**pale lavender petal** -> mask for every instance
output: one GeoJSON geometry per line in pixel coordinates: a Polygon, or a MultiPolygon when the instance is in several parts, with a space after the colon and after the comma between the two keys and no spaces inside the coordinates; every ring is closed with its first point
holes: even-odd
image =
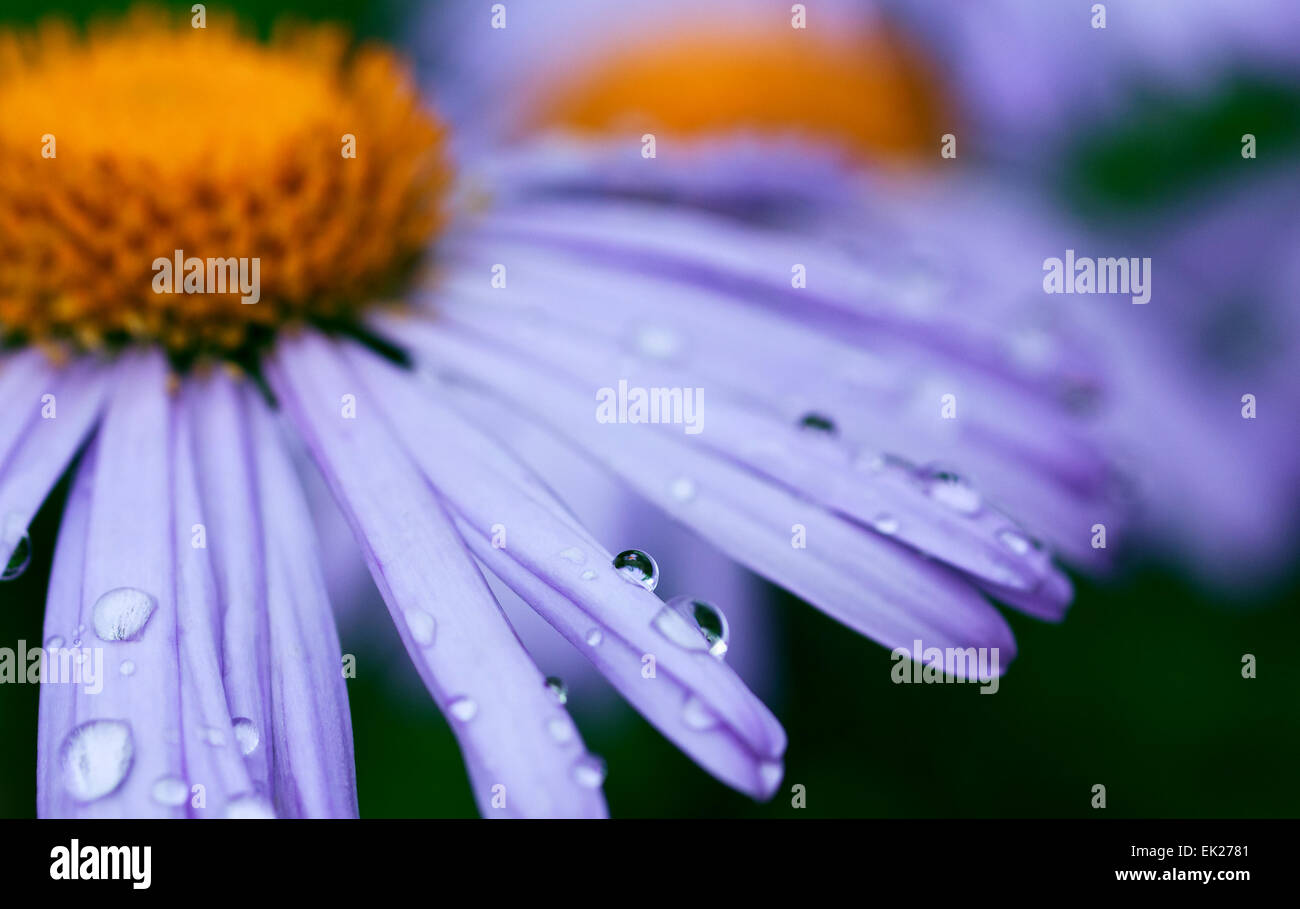
{"type": "Polygon", "coordinates": [[[313,334],[286,341],[268,365],[268,375],[286,413],[305,440],[349,518],[405,644],[425,682],[460,741],[481,813],[489,817],[603,816],[606,811],[598,774],[587,772],[591,761],[577,735],[557,743],[548,728],[553,721],[571,723],[507,624],[435,494],[396,445],[374,402],[366,399],[330,357],[327,343],[313,334]],[[344,416],[351,394],[356,416],[344,416]]]}
{"type": "Polygon", "coordinates": [[[278,429],[264,403],[254,399],[252,389],[242,390],[251,429],[265,542],[272,671],[274,786],[277,814],[298,817],[356,817],[358,813],[351,723],[339,641],[319,561],[315,532],[302,490],[278,429]]]}

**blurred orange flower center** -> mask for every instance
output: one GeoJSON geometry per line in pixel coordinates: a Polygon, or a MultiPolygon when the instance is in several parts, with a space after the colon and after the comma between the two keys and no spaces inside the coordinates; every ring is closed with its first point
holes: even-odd
{"type": "Polygon", "coordinates": [[[442,222],[442,204],[449,178],[439,123],[421,105],[408,75],[391,53],[367,47],[349,55],[347,38],[329,29],[301,30],[262,44],[216,22],[200,29],[143,13],[83,35],[50,26],[33,35],[0,35],[0,341],[33,343],[71,341],[83,347],[140,340],[158,341],[173,351],[231,351],[284,321],[345,318],[388,289],[404,267],[415,260],[442,222]],[[246,290],[256,274],[256,293],[246,290]]]}
{"type": "Polygon", "coordinates": [[[584,134],[651,133],[693,138],[727,131],[792,137],[831,143],[860,159],[893,161],[937,154],[944,111],[937,83],[923,57],[900,34],[882,25],[868,29],[853,27],[829,37],[794,28],[739,30],[722,26],[679,35],[654,34],[617,47],[590,68],[580,68],[575,77],[562,79],[540,108],[539,126],[562,127],[584,134]]]}

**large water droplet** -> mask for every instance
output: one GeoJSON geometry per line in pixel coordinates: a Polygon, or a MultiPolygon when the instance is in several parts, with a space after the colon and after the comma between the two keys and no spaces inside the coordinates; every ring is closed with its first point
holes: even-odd
{"type": "Polygon", "coordinates": [[[545,685],[557,702],[562,705],[567,703],[567,688],[562,680],[557,677],[546,677],[545,685]]]}
{"type": "Polygon", "coordinates": [[[95,602],[92,611],[92,623],[98,638],[107,642],[134,640],[139,636],[156,608],[156,600],[150,595],[135,588],[124,587],[108,591],[95,602]]]}
{"type": "Polygon", "coordinates": [[[982,506],[982,498],[979,492],[966,480],[954,471],[934,465],[929,465],[918,469],[917,474],[926,492],[930,497],[956,511],[969,515],[977,513],[982,506]]]}
{"type": "Polygon", "coordinates": [[[274,812],[264,799],[252,793],[233,797],[226,806],[225,817],[229,819],[275,819],[274,812]]]}
{"type": "Polygon", "coordinates": [[[658,567],[653,558],[644,552],[637,550],[626,550],[615,556],[612,562],[613,566],[629,581],[643,587],[649,591],[653,591],[657,586],[659,578],[659,572],[658,567]]]}
{"type": "Polygon", "coordinates": [[[171,807],[176,807],[184,804],[189,795],[189,788],[184,781],[175,777],[164,777],[156,780],[151,789],[152,798],[160,804],[171,807]]]}
{"type": "Polygon", "coordinates": [[[404,615],[412,637],[419,645],[427,647],[434,643],[436,632],[436,622],[433,616],[422,610],[412,608],[405,610],[404,615]]]}
{"type": "Polygon", "coordinates": [[[575,763],[573,770],[574,779],[582,786],[592,789],[598,788],[603,784],[607,772],[605,762],[600,758],[594,755],[585,755],[575,763]]]}
{"type": "Polygon", "coordinates": [[[23,574],[31,563],[32,549],[29,536],[24,532],[19,538],[8,561],[0,575],[0,582],[15,580],[23,574]]]}
{"type": "Polygon", "coordinates": [[[236,740],[242,755],[249,755],[257,748],[260,742],[260,735],[256,726],[251,719],[244,717],[236,717],[233,721],[233,727],[236,740]]]}
{"type": "Polygon", "coordinates": [[[688,596],[678,596],[667,601],[654,620],[655,627],[670,640],[688,649],[706,650],[715,657],[724,658],[729,645],[729,625],[723,612],[711,603],[688,596]]]}
{"type": "Polygon", "coordinates": [[[448,705],[448,709],[454,718],[462,722],[469,722],[476,716],[478,708],[477,704],[472,698],[466,697],[459,697],[452,700],[448,705]]]}
{"type": "Polygon", "coordinates": [[[91,802],[112,793],[121,785],[131,768],[134,755],[134,744],[130,726],[124,721],[101,719],[83,723],[74,728],[65,739],[61,748],[60,761],[64,785],[69,794],[78,801],[91,802]]]}

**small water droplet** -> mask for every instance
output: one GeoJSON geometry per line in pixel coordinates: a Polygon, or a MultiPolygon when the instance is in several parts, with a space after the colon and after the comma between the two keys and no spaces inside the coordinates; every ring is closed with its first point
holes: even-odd
{"type": "MultiPolygon", "coordinates": [[[[80,637],[75,637],[72,642],[74,647],[79,647],[82,642],[80,637]]],[[[77,659],[79,660],[79,656],[77,659]]]]}
{"type": "Polygon", "coordinates": [[[831,418],[815,412],[809,412],[799,419],[798,425],[803,429],[828,435],[835,435],[838,431],[837,426],[831,418]]]}
{"type": "Polygon", "coordinates": [[[171,807],[176,807],[185,803],[189,795],[189,788],[184,781],[175,777],[162,777],[156,781],[151,788],[151,793],[154,800],[160,804],[171,807]]]}
{"type": "Polygon", "coordinates": [[[693,695],[689,695],[686,699],[683,710],[683,719],[686,725],[693,730],[702,731],[712,728],[718,724],[718,716],[693,695]]]}
{"type": "Polygon", "coordinates": [[[404,614],[411,636],[419,645],[427,647],[433,645],[436,634],[436,622],[433,616],[422,610],[413,608],[405,610],[404,614]]]}
{"type": "Polygon", "coordinates": [[[274,813],[264,799],[259,796],[250,793],[233,797],[226,806],[225,815],[226,819],[275,819],[274,813]]]}
{"type": "Polygon", "coordinates": [[[886,535],[892,535],[898,532],[900,525],[898,520],[893,516],[887,513],[881,513],[872,520],[871,525],[877,532],[886,535]]]}
{"type": "Polygon", "coordinates": [[[135,663],[130,660],[123,660],[119,667],[119,671],[122,676],[128,677],[134,674],[136,667],[135,663]]]}
{"type": "Polygon", "coordinates": [[[613,566],[629,581],[643,587],[649,591],[654,591],[659,581],[659,571],[657,565],[651,556],[639,550],[626,550],[615,556],[612,562],[613,566]]]}
{"type": "Polygon", "coordinates": [[[570,547],[560,552],[560,557],[572,563],[580,565],[586,562],[586,554],[580,548],[574,547],[570,547]]]}
{"type": "Polygon", "coordinates": [[[729,625],[723,612],[711,603],[688,596],[678,596],[667,601],[654,620],[655,627],[671,641],[688,649],[705,650],[719,659],[724,658],[729,646],[729,625]]]}
{"type": "Polygon", "coordinates": [[[45,642],[45,648],[51,650],[56,650],[62,648],[65,642],[62,636],[54,635],[45,642]]]}
{"type": "Polygon", "coordinates": [[[670,486],[670,494],[676,501],[684,503],[691,501],[696,497],[697,489],[695,482],[687,477],[679,477],[672,482],[670,486]]]}
{"type": "Polygon", "coordinates": [[[223,747],[225,744],[225,735],[221,730],[210,727],[204,730],[204,738],[207,743],[214,747],[223,747]]]}
{"type": "Polygon", "coordinates": [[[60,761],[64,786],[73,799],[83,802],[91,802],[110,794],[120,786],[131,768],[134,755],[134,744],[130,727],[125,721],[101,719],[83,723],[74,728],[65,739],[61,748],[60,761]]]}
{"type": "Polygon", "coordinates": [[[1008,529],[1000,532],[998,536],[1002,543],[1015,554],[1020,555],[1025,555],[1031,550],[1031,542],[1026,536],[1017,531],[1008,529]]]}
{"type": "Polygon", "coordinates": [[[567,703],[567,688],[562,680],[556,676],[546,677],[545,684],[548,689],[557,702],[562,705],[567,703]]]}
{"type": "Polygon", "coordinates": [[[478,708],[477,704],[472,698],[466,697],[459,697],[452,700],[448,705],[449,712],[458,720],[462,722],[469,722],[476,716],[478,708]]]}
{"type": "Polygon", "coordinates": [[[92,623],[98,637],[106,642],[133,640],[139,636],[156,608],[156,600],[150,595],[136,588],[124,587],[108,591],[98,598],[92,609],[92,623]]]}
{"type": "Polygon", "coordinates": [[[5,567],[0,573],[0,582],[15,580],[23,574],[30,565],[32,554],[32,549],[29,535],[24,531],[19,538],[5,567]]]}
{"type": "Polygon", "coordinates": [[[547,729],[554,741],[562,744],[571,741],[574,736],[574,729],[571,721],[564,717],[556,717],[549,720],[547,724],[547,729]]]}
{"type": "Polygon", "coordinates": [[[592,580],[596,578],[596,572],[592,570],[588,569],[582,573],[581,578],[585,580],[592,580]]]}
{"type": "Polygon", "coordinates": [[[582,786],[592,789],[598,788],[603,784],[607,772],[605,762],[600,758],[594,755],[585,755],[575,763],[573,770],[574,779],[582,786]]]}
{"type": "Polygon", "coordinates": [[[594,647],[599,645],[603,639],[603,634],[599,629],[593,628],[587,634],[585,640],[588,645],[594,647]]]}
{"type": "Polygon", "coordinates": [[[236,717],[233,722],[234,734],[240,750],[243,755],[249,755],[257,748],[260,741],[260,735],[256,726],[251,719],[244,717],[236,717]]]}
{"type": "Polygon", "coordinates": [[[919,469],[916,474],[921,481],[926,492],[931,498],[962,514],[971,515],[977,513],[982,506],[982,496],[967,480],[954,471],[933,465],[929,465],[919,469]]]}

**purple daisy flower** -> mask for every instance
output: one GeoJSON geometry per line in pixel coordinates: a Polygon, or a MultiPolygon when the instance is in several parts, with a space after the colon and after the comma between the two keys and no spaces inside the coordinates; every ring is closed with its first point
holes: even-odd
{"type": "MultiPolygon", "coordinates": [[[[334,35],[310,32],[264,48],[212,26],[201,36],[146,18],[95,35],[93,62],[76,41],[51,40],[36,57],[0,56],[32,78],[14,81],[0,146],[19,176],[0,195],[0,217],[31,225],[32,245],[0,250],[16,278],[0,285],[0,327],[16,349],[0,360],[0,395],[13,406],[0,423],[0,565],[26,544],[25,527],[69,464],[75,465],[46,606],[46,648],[104,661],[101,686],[42,686],[37,804],[41,816],[355,816],[357,807],[345,674],[307,503],[295,474],[289,433],[301,439],[347,518],[409,655],[457,737],[484,816],[603,816],[603,769],[502,613],[485,575],[510,587],[573,645],[661,732],[723,783],[767,799],[781,782],[785,732],[727,663],[726,605],[655,596],[659,570],[647,552],[608,546],[585,528],[504,438],[519,425],[571,447],[736,560],[887,647],[990,648],[1010,663],[1016,642],[991,598],[1047,620],[1063,617],[1071,587],[1037,537],[1079,549],[1106,502],[1106,468],[1084,439],[1068,397],[1078,366],[1051,344],[1026,361],[1009,360],[1000,321],[1011,317],[993,286],[966,292],[964,274],[934,275],[912,228],[868,257],[869,240],[838,246],[812,230],[614,196],[556,189],[553,157],[498,170],[488,210],[447,212],[439,126],[412,99],[392,58],[374,50],[344,68],[334,35]],[[232,148],[187,120],[181,132],[150,118],[128,86],[161,92],[172,80],[188,95],[264,93],[281,145],[243,134],[232,148]],[[178,251],[190,297],[159,296],[158,244],[185,243],[193,253],[266,255],[258,306],[223,284],[215,291],[178,251]],[[355,302],[381,299],[403,263],[439,228],[435,268],[395,310],[355,302]],[[96,172],[117,207],[105,212],[82,175],[80,151],[106,132],[118,154],[96,172]],[[53,132],[59,152],[38,158],[18,142],[44,108],[77,110],[53,132]],[[84,271],[76,257],[50,271],[87,222],[116,242],[84,271]],[[93,64],[105,89],[96,107],[69,106],[93,64]],[[134,145],[108,126],[122,121],[147,135],[134,145]],[[1024,526],[1008,516],[1002,498],[1027,507],[1024,526]],[[999,495],[973,486],[964,463],[999,495]],[[254,154],[265,172],[241,167],[254,154]],[[180,186],[185,204],[165,207],[180,186]]],[[[905,223],[882,199],[880,231],[905,223]]],[[[484,184],[466,173],[467,201],[484,184]]]]}

